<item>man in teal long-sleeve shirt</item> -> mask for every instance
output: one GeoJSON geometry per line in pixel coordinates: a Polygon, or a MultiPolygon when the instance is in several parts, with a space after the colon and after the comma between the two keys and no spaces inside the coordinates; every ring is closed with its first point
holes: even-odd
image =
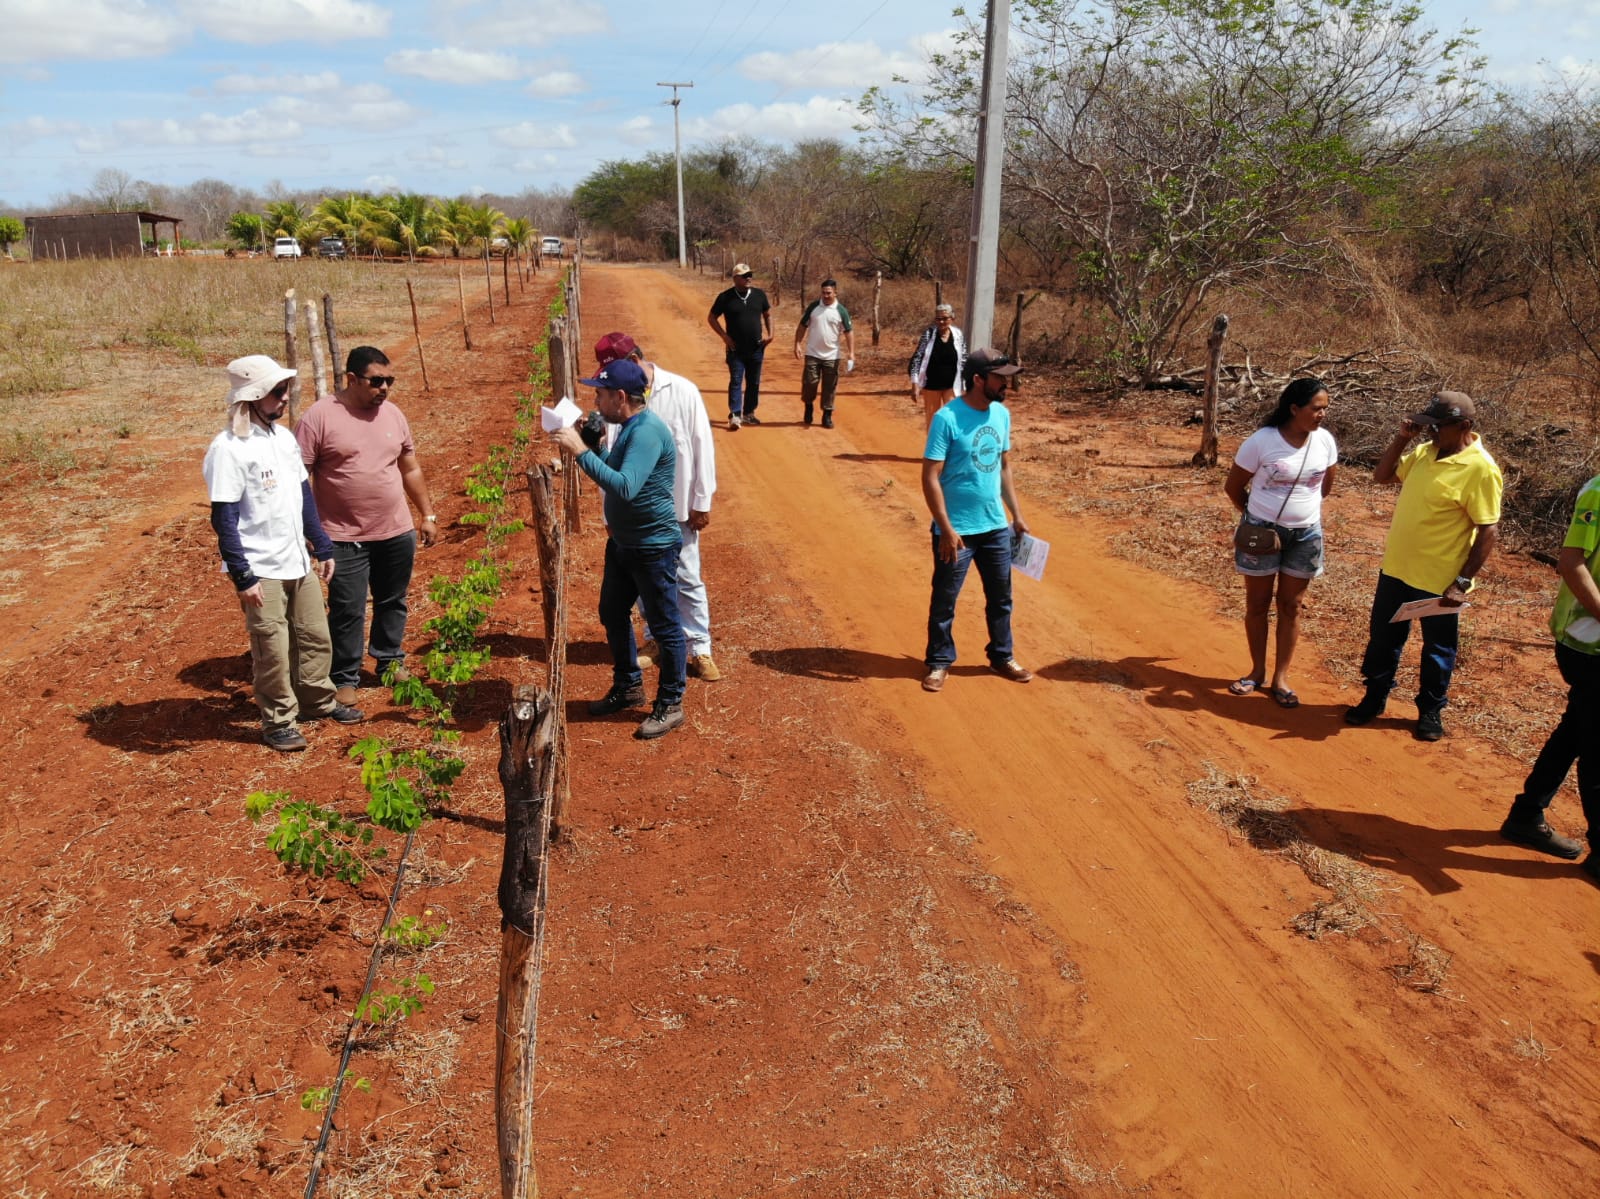
{"type": "Polygon", "coordinates": [[[576,463],[604,492],[604,517],[609,531],[598,610],[613,657],[613,681],[607,695],[589,705],[591,715],[608,715],[644,704],[645,696],[630,613],[637,599],[643,609],[648,629],[661,650],[658,692],[652,711],[634,734],[643,740],[659,737],[684,723],[682,703],[686,679],[686,643],[680,621],[676,578],[681,540],[673,491],[677,455],[669,427],[646,407],[647,378],[637,363],[624,358],[608,364],[596,377],[579,381],[597,389],[596,405],[606,421],[622,428],[605,456],[586,448],[574,427],[557,430],[551,438],[577,455],[576,463]]]}

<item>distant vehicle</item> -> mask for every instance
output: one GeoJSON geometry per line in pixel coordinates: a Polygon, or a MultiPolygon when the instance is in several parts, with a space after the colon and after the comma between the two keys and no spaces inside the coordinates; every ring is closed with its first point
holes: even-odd
{"type": "Polygon", "coordinates": [[[553,236],[542,237],[540,249],[541,256],[545,256],[559,258],[563,256],[563,243],[561,238],[553,236]]]}
{"type": "Polygon", "coordinates": [[[341,260],[345,259],[347,255],[346,242],[340,237],[324,237],[319,240],[318,251],[319,256],[324,259],[341,260]]]}
{"type": "Polygon", "coordinates": [[[290,237],[279,237],[274,240],[273,255],[274,259],[300,259],[303,255],[303,251],[297,239],[290,237]]]}
{"type": "Polygon", "coordinates": [[[490,242],[490,253],[497,256],[510,256],[512,252],[512,245],[509,239],[503,236],[496,236],[490,242]]]}

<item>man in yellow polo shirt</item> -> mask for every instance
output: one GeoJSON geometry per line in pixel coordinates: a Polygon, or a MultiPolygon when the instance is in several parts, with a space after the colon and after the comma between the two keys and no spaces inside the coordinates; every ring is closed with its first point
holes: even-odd
{"type": "MultiPolygon", "coordinates": [[[[1473,428],[1476,415],[1473,400],[1463,392],[1443,391],[1434,396],[1425,410],[1406,418],[1379,460],[1373,476],[1378,483],[1401,482],[1370,617],[1369,638],[1361,666],[1367,689],[1363,700],[1345,713],[1346,724],[1366,725],[1384,710],[1411,624],[1391,621],[1399,605],[1416,599],[1440,598],[1448,609],[1462,606],[1496,542],[1504,477],[1473,428]],[[1433,430],[1433,438],[1406,453],[1408,443],[1427,428],[1433,430]]],[[[1443,736],[1442,715],[1456,659],[1459,633],[1459,613],[1451,611],[1421,618],[1422,646],[1416,739],[1435,742],[1443,736]]]]}

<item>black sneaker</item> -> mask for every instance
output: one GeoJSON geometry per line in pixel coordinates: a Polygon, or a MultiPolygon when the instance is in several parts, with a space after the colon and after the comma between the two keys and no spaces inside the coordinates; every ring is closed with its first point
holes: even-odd
{"type": "Polygon", "coordinates": [[[324,719],[331,719],[338,723],[345,724],[356,724],[365,721],[365,715],[361,710],[351,705],[336,701],[334,705],[329,711],[317,713],[302,717],[303,722],[313,722],[324,719]]]}
{"type": "Polygon", "coordinates": [[[763,423],[759,418],[751,414],[746,414],[743,419],[745,424],[753,426],[758,426],[763,423]]]}
{"type": "Polygon", "coordinates": [[[1431,742],[1436,742],[1444,737],[1444,730],[1440,711],[1436,710],[1420,713],[1413,734],[1414,738],[1420,741],[1431,742]]]}
{"type": "Polygon", "coordinates": [[[803,424],[808,427],[814,423],[814,414],[813,405],[809,403],[804,405],[803,424]]]}
{"type": "Polygon", "coordinates": [[[657,700],[653,707],[651,715],[640,724],[634,735],[638,739],[656,739],[682,725],[686,721],[681,703],[668,703],[657,700]]]}
{"type": "Polygon", "coordinates": [[[308,742],[295,726],[291,725],[264,728],[262,736],[263,744],[279,752],[297,752],[308,749],[308,742]]]}
{"type": "Polygon", "coordinates": [[[830,429],[834,428],[834,423],[832,411],[825,411],[822,417],[821,426],[826,429],[830,429]]]}
{"type": "Polygon", "coordinates": [[[1521,818],[1513,814],[1508,816],[1500,829],[1500,834],[1506,841],[1566,860],[1576,860],[1583,852],[1583,844],[1576,840],[1559,834],[1541,817],[1531,818],[1521,818]]]}
{"type": "Polygon", "coordinates": [[[1369,723],[1383,712],[1387,696],[1376,696],[1370,693],[1359,703],[1349,708],[1344,715],[1344,722],[1353,726],[1362,726],[1369,723]]]}
{"type": "Polygon", "coordinates": [[[605,696],[588,704],[589,715],[606,716],[631,708],[642,706],[647,701],[642,684],[624,688],[613,687],[605,696]]]}

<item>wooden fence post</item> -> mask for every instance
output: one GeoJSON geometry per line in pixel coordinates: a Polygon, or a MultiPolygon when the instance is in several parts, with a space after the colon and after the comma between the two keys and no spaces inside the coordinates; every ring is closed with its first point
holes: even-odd
{"type": "Polygon", "coordinates": [[[488,306],[488,313],[491,325],[495,324],[494,301],[492,283],[492,270],[489,249],[486,244],[483,257],[485,269],[487,302],[488,306]]]}
{"type": "Polygon", "coordinates": [[[547,465],[537,465],[526,473],[534,517],[533,526],[538,550],[542,602],[546,633],[548,684],[556,714],[555,740],[558,752],[557,774],[550,825],[550,838],[559,838],[570,794],[567,754],[567,735],[564,676],[567,654],[566,575],[561,516],[556,499],[552,469],[547,465]]]}
{"type": "Polygon", "coordinates": [[[425,392],[432,390],[427,375],[419,322],[412,283],[409,277],[406,282],[411,311],[415,339],[418,351],[419,363],[425,392]]]}
{"type": "MultiPolygon", "coordinates": [[[[548,355],[552,388],[560,387],[566,396],[572,396],[574,378],[568,344],[568,331],[571,326],[570,318],[557,318],[551,322],[548,338],[548,355]]],[[[578,502],[579,488],[574,456],[564,448],[560,453],[563,476],[563,490],[565,525],[567,531],[577,534],[582,532],[581,510],[578,502]]]]}
{"type": "Polygon", "coordinates": [[[875,347],[879,345],[881,330],[880,308],[882,283],[882,270],[875,272],[871,326],[871,344],[875,347]]]}
{"type": "Polygon", "coordinates": [[[510,303],[509,282],[509,261],[510,255],[507,253],[501,255],[502,267],[502,277],[504,301],[504,306],[509,307],[510,303]]]}
{"type": "Polygon", "coordinates": [[[327,393],[327,385],[328,375],[324,344],[322,339],[318,306],[312,302],[308,302],[304,310],[307,336],[312,361],[314,390],[313,402],[327,393]]]}
{"type": "Polygon", "coordinates": [[[1009,340],[1008,355],[1014,363],[1021,365],[1020,349],[1022,336],[1022,323],[1024,308],[1024,294],[1019,291],[1015,298],[1015,311],[1009,340]]]}
{"type": "Polygon", "coordinates": [[[1224,344],[1229,328],[1229,317],[1224,314],[1217,314],[1207,340],[1208,356],[1204,382],[1202,431],[1200,447],[1192,458],[1192,466],[1215,466],[1218,456],[1217,412],[1220,367],[1224,344]]]}
{"type": "Polygon", "coordinates": [[[942,294],[942,280],[934,280],[935,292],[935,308],[943,303],[942,294]]]}
{"type": "Polygon", "coordinates": [[[499,775],[505,798],[505,846],[497,896],[502,915],[500,969],[496,1027],[496,1118],[502,1199],[537,1199],[539,1192],[533,1150],[534,1081],[542,951],[548,890],[548,846],[558,747],[554,734],[556,707],[550,694],[536,687],[520,686],[500,725],[499,775]]]}
{"type": "Polygon", "coordinates": [[[325,332],[331,361],[334,390],[342,389],[344,385],[344,367],[339,340],[337,336],[334,313],[334,302],[330,293],[324,293],[322,300],[325,332]]]}
{"type": "Polygon", "coordinates": [[[464,296],[464,263],[458,260],[458,295],[465,348],[468,352],[473,349],[468,322],[467,308],[464,296]]]}
{"type": "Polygon", "coordinates": [[[781,280],[779,259],[775,257],[772,261],[772,282],[773,290],[770,303],[775,307],[781,302],[781,280]]]}
{"type": "MultiPolygon", "coordinates": [[[[284,302],[285,366],[290,369],[297,369],[296,323],[296,301],[295,292],[292,288],[285,291],[284,302]]],[[[299,376],[290,378],[288,396],[288,422],[291,426],[297,420],[300,395],[299,376]]]]}

